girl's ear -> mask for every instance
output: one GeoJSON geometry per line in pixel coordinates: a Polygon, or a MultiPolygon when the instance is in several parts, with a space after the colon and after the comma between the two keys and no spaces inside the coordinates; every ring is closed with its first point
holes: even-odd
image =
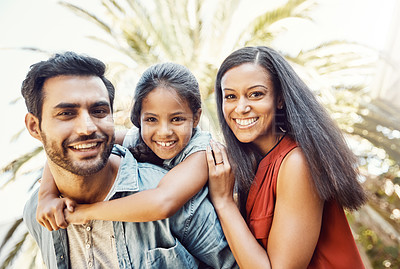
{"type": "Polygon", "coordinates": [[[202,110],[200,107],[195,114],[194,112],[193,123],[193,128],[197,127],[198,123],[199,123],[202,111],[202,110]]]}
{"type": "Polygon", "coordinates": [[[27,113],[25,117],[25,124],[27,129],[31,135],[33,137],[39,140],[40,141],[42,141],[40,134],[39,121],[39,120],[37,117],[30,113],[27,113]]]}

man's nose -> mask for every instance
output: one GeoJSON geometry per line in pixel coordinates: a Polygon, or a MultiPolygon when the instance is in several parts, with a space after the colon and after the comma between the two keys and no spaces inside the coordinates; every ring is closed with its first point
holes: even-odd
{"type": "Polygon", "coordinates": [[[83,113],[77,118],[76,129],[77,134],[82,135],[89,135],[97,131],[97,127],[89,113],[83,113]]]}

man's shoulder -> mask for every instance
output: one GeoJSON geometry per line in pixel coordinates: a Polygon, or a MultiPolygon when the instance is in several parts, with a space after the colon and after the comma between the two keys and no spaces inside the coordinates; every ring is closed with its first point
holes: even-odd
{"type": "Polygon", "coordinates": [[[29,223],[35,222],[36,224],[36,210],[38,202],[38,193],[39,189],[36,189],[32,194],[30,198],[27,201],[24,207],[23,216],[23,218],[24,222],[29,223]]]}

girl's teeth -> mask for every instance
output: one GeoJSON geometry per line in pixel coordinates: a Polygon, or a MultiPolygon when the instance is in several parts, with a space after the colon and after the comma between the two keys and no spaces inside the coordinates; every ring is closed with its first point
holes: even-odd
{"type": "Polygon", "coordinates": [[[175,142],[158,142],[156,143],[164,147],[167,147],[173,144],[175,142]]]}

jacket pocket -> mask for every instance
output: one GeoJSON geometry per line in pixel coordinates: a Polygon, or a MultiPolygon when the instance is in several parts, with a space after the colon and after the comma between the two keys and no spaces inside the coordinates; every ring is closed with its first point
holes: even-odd
{"type": "Polygon", "coordinates": [[[158,248],[152,249],[147,251],[146,256],[146,267],[150,269],[151,268],[158,268],[164,269],[172,268],[170,269],[183,268],[198,268],[199,263],[182,245],[179,241],[175,239],[175,245],[170,248],[158,248]]]}

